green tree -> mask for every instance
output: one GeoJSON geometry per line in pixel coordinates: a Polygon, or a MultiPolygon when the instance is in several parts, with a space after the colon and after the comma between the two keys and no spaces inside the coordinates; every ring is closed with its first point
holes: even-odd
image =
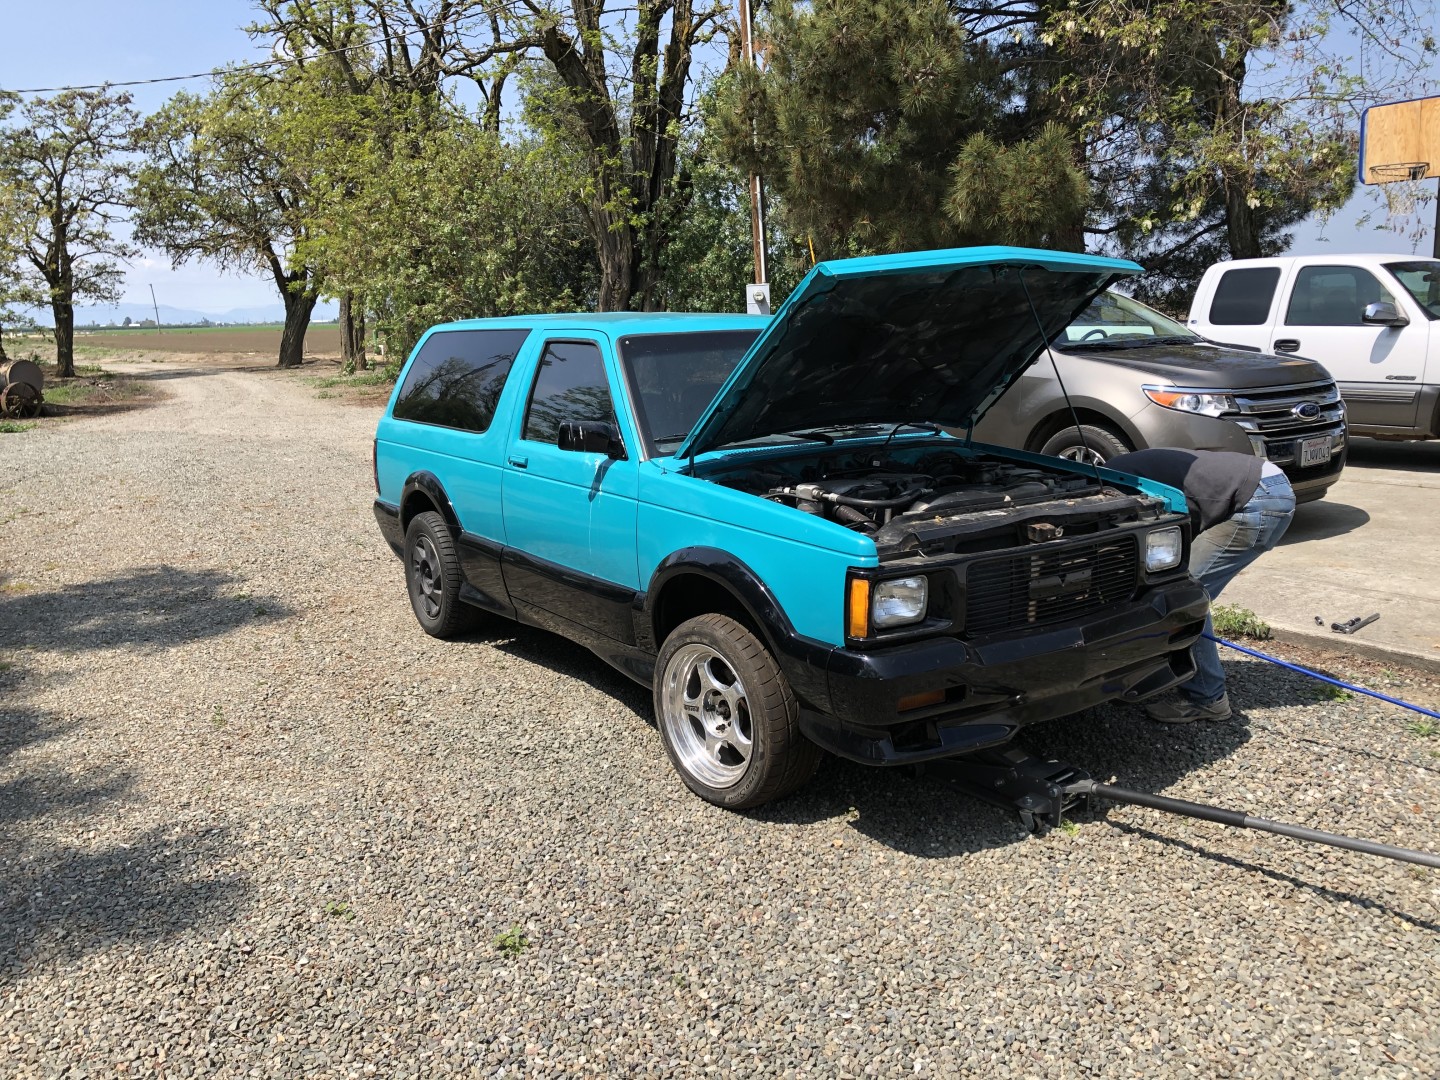
{"type": "Polygon", "coordinates": [[[133,170],[125,154],[138,119],[128,95],[99,91],[71,91],[12,104],[14,119],[0,130],[0,192],[9,252],[0,251],[8,269],[0,271],[0,288],[13,304],[49,307],[53,316],[56,360],[61,378],[74,376],[74,307],[77,301],[117,301],[124,276],[119,262],[135,254],[133,248],[110,232],[129,193],[133,170]]]}
{"type": "Polygon", "coordinates": [[[286,311],[277,365],[290,368],[302,362],[305,335],[321,286],[315,267],[296,256],[314,232],[315,190],[321,179],[314,174],[311,117],[331,107],[327,87],[292,69],[285,78],[274,80],[247,73],[222,74],[209,96],[179,93],[146,123],[139,139],[146,157],[135,182],[134,235],[139,242],[166,253],[177,266],[195,257],[210,260],[223,269],[245,273],[266,273],[273,279],[286,311]]]}
{"type": "Polygon", "coordinates": [[[446,80],[464,77],[479,87],[485,102],[485,127],[498,131],[502,116],[501,95],[509,76],[522,69],[544,89],[527,113],[538,134],[582,157],[586,177],[578,195],[599,269],[596,303],[602,311],[654,307],[666,234],[664,211],[675,183],[678,145],[685,125],[695,45],[708,40],[729,4],[718,0],[636,0],[636,6],[610,10],[605,0],[429,0],[262,0],[268,18],[251,29],[255,34],[284,33],[292,51],[332,48],[337,40],[384,38],[384,59],[379,68],[386,82],[434,101],[446,80]]]}

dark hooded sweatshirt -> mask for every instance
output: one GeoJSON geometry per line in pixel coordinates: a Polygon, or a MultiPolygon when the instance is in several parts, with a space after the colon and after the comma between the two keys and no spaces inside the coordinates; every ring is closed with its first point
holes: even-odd
{"type": "Polygon", "coordinates": [[[1117,456],[1105,462],[1105,467],[1162,483],[1182,491],[1186,497],[1192,513],[1199,517],[1199,530],[1203,531],[1230,519],[1255,495],[1260,482],[1263,460],[1256,456],[1231,452],[1154,448],[1117,456]]]}

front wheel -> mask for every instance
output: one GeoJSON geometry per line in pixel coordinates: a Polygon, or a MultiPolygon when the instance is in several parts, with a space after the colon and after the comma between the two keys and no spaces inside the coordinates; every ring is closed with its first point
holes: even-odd
{"type": "Polygon", "coordinates": [[[757,807],[791,793],[812,776],[821,751],[799,731],[797,703],[785,677],[764,645],[746,628],[729,616],[708,613],[681,624],[667,638],[657,659],[654,698],[659,729],[670,760],[688,789],[715,805],[735,810],[757,807]]]}
{"type": "Polygon", "coordinates": [[[1040,451],[1043,455],[1056,456],[1084,464],[1103,465],[1112,458],[1128,453],[1130,449],[1120,435],[1108,428],[1096,425],[1086,424],[1081,426],[1070,425],[1063,429],[1044,444],[1040,451]]]}

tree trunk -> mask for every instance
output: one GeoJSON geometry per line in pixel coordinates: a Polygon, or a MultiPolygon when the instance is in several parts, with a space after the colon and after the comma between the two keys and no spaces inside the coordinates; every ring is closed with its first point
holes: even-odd
{"type": "MultiPolygon", "coordinates": [[[[629,309],[635,284],[634,228],[627,224],[617,229],[598,230],[594,232],[601,269],[598,303],[598,311],[624,311],[629,309]]],[[[604,210],[598,210],[597,216],[610,217],[604,210]]]]}
{"type": "Polygon", "coordinates": [[[352,374],[358,369],[363,370],[368,366],[365,353],[364,340],[364,322],[363,309],[357,314],[352,293],[347,292],[340,297],[338,318],[342,349],[342,374],[352,374]]]}
{"type": "Polygon", "coordinates": [[[284,293],[285,319],[280,348],[278,366],[282,368],[299,367],[303,360],[304,339],[316,301],[316,295],[306,292],[293,292],[288,290],[284,293]]]}
{"type": "Polygon", "coordinates": [[[1263,257],[1256,219],[1256,210],[1249,205],[1250,190],[1246,184],[1227,177],[1225,182],[1226,222],[1228,244],[1231,259],[1246,259],[1263,257]]]}
{"type": "Polygon", "coordinates": [[[4,363],[8,361],[8,358],[5,352],[3,344],[3,326],[0,326],[0,363],[4,363]]]}
{"type": "Polygon", "coordinates": [[[54,319],[54,334],[56,345],[56,361],[59,378],[70,378],[75,376],[74,359],[74,307],[67,294],[63,300],[57,295],[52,301],[52,311],[54,319]]]}

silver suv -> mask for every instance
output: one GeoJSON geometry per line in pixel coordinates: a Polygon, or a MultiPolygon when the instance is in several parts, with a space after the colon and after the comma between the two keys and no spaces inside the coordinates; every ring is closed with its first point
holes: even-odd
{"type": "Polygon", "coordinates": [[[1304,358],[1271,356],[1250,347],[1215,343],[1135,300],[1116,293],[1104,293],[1051,344],[1064,388],[1044,354],[986,413],[973,432],[978,441],[1099,464],[1129,450],[1161,446],[1235,451],[1265,456],[1284,469],[1300,502],[1321,498],[1342,472],[1347,446],[1346,414],[1335,383],[1323,366],[1304,358]],[[1077,428],[1066,401],[1066,392],[1082,424],[1077,428]]]}

